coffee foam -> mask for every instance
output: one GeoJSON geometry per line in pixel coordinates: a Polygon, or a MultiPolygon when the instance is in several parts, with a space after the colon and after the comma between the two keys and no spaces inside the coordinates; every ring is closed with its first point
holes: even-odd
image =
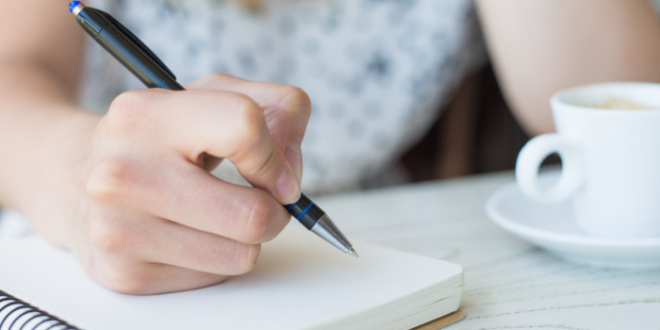
{"type": "Polygon", "coordinates": [[[620,98],[616,98],[612,97],[603,102],[590,105],[586,105],[593,108],[608,109],[615,109],[636,110],[647,110],[652,108],[639,104],[632,101],[620,98]]]}

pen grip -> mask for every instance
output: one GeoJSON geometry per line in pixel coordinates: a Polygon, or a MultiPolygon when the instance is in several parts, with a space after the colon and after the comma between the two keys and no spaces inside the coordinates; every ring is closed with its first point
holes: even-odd
{"type": "Polygon", "coordinates": [[[309,230],[311,230],[321,218],[325,213],[321,208],[317,206],[314,202],[302,193],[300,199],[295,204],[285,205],[285,207],[290,214],[294,217],[309,230]]]}

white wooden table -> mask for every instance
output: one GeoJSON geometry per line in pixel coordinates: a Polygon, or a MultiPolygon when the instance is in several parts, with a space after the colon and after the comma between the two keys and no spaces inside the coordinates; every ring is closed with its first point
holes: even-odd
{"type": "Polygon", "coordinates": [[[544,251],[521,240],[498,227],[488,219],[484,211],[485,199],[498,187],[514,180],[513,173],[507,172],[460,179],[411,185],[389,189],[320,198],[316,199],[349,237],[418,254],[451,261],[463,265],[465,272],[465,288],[462,308],[467,314],[466,319],[448,328],[452,330],[465,329],[553,329],[590,330],[615,329],[660,329],[660,269],[610,269],[576,265],[558,259],[544,251]]]}

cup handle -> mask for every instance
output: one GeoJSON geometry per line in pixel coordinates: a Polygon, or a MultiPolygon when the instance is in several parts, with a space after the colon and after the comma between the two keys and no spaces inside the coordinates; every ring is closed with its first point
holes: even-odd
{"type": "Polygon", "coordinates": [[[517,159],[515,172],[518,185],[525,194],[536,201],[547,204],[556,203],[564,200],[570,197],[577,189],[581,187],[584,181],[584,163],[580,146],[575,140],[559,134],[552,133],[538,136],[529,141],[522,149],[517,159]],[[559,181],[551,187],[546,189],[542,189],[539,180],[539,169],[543,161],[553,153],[557,153],[560,157],[562,161],[562,169],[559,181]]]}

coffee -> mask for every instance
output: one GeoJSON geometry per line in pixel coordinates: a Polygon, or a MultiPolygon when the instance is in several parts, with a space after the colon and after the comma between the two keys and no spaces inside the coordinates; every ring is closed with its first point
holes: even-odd
{"type": "Polygon", "coordinates": [[[618,98],[609,98],[609,99],[601,103],[590,106],[594,108],[609,109],[615,109],[636,110],[642,110],[646,109],[647,110],[652,108],[624,99],[618,98]]]}

